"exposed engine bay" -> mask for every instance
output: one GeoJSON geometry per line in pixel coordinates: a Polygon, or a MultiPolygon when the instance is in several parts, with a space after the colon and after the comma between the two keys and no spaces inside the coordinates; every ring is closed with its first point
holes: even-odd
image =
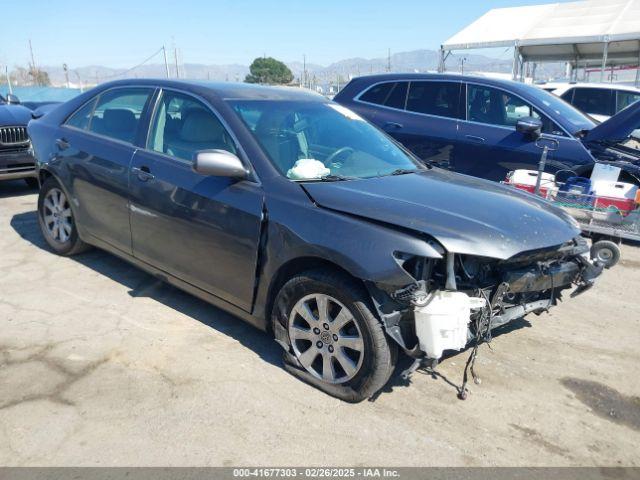
{"type": "MultiPolygon", "coordinates": [[[[443,258],[438,259],[409,256],[397,258],[403,267],[417,281],[390,294],[391,301],[377,303],[388,333],[411,356],[416,359],[412,371],[424,365],[435,367],[444,350],[460,350],[470,343],[475,344],[470,360],[475,359],[477,347],[480,343],[490,341],[492,330],[529,313],[540,314],[558,303],[566,290],[573,288],[572,298],[591,287],[604,268],[589,259],[589,246],[584,238],[579,237],[560,246],[529,251],[504,260],[443,252],[443,258]]],[[[373,289],[373,296],[376,302],[387,295],[373,289]]]]}

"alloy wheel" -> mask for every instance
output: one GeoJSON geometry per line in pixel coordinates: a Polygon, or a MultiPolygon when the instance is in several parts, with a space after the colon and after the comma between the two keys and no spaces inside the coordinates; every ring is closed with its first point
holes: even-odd
{"type": "Polygon", "coordinates": [[[608,249],[602,248],[598,250],[596,255],[596,259],[603,263],[607,263],[611,260],[613,256],[613,252],[608,249]]]}
{"type": "Polygon", "coordinates": [[[323,294],[312,294],[304,297],[297,302],[290,313],[288,332],[295,355],[303,367],[315,377],[329,383],[336,384],[347,382],[357,374],[362,365],[365,346],[361,330],[353,315],[348,308],[331,296],[323,294]]]}
{"type": "Polygon", "coordinates": [[[71,209],[66,196],[59,188],[51,188],[47,193],[44,199],[43,205],[42,218],[48,235],[57,242],[64,243],[68,241],[73,230],[73,222],[71,209]]]}

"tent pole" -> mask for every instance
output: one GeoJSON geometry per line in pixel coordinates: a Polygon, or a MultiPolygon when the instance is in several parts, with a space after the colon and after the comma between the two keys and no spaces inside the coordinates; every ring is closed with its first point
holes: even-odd
{"type": "Polygon", "coordinates": [[[604,44],[602,62],[600,76],[600,83],[604,83],[604,77],[607,59],[608,53],[608,38],[607,38],[604,44]]]}
{"type": "Polygon", "coordinates": [[[439,57],[438,70],[437,68],[438,73],[443,73],[445,68],[445,51],[443,47],[441,45],[439,52],[439,57]]]}
{"type": "Polygon", "coordinates": [[[640,86],[640,42],[639,40],[639,45],[638,64],[638,68],[636,69],[635,86],[638,87],[640,86]]]}
{"type": "Polygon", "coordinates": [[[532,65],[531,72],[532,82],[535,83],[536,79],[536,75],[537,63],[535,62],[534,61],[532,65]]]}
{"type": "Polygon", "coordinates": [[[519,48],[517,40],[514,45],[514,54],[512,70],[512,78],[514,81],[518,79],[519,61],[519,48]]]}

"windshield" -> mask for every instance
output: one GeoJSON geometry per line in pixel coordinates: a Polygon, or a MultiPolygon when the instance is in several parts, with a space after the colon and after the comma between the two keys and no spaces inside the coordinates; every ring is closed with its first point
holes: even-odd
{"type": "Polygon", "coordinates": [[[230,101],[232,106],[250,130],[277,169],[290,180],[338,180],[379,176],[404,173],[425,168],[384,134],[349,109],[332,103],[301,101],[282,101],[250,100],[246,101],[230,101]]]}
{"type": "Polygon", "coordinates": [[[594,122],[581,112],[560,98],[538,87],[531,87],[529,93],[537,100],[553,111],[559,117],[572,124],[571,133],[576,134],[584,130],[590,130],[596,126],[594,122]]]}

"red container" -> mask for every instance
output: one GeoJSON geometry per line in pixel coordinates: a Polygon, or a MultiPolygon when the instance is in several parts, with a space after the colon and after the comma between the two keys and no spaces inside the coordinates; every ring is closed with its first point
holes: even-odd
{"type": "MultiPolygon", "coordinates": [[[[521,184],[513,183],[515,184],[510,184],[517,188],[528,192],[532,194],[534,194],[535,190],[535,185],[521,184]]],[[[540,195],[546,198],[548,189],[541,186],[540,191],[540,195]]]]}
{"type": "Polygon", "coordinates": [[[619,198],[607,197],[596,197],[595,202],[595,208],[605,210],[612,210],[617,209],[624,216],[628,215],[632,211],[636,209],[636,203],[634,199],[619,198]]]}

